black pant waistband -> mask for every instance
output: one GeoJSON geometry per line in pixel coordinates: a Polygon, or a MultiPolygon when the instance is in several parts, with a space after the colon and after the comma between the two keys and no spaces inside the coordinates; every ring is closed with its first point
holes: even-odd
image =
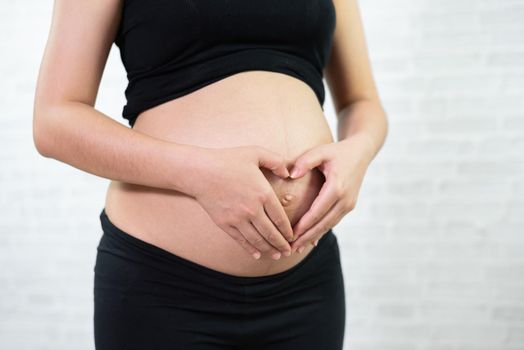
{"type": "MultiPolygon", "coordinates": [[[[238,284],[246,285],[259,283],[267,281],[277,282],[297,273],[309,265],[314,264],[317,259],[321,259],[322,255],[329,254],[331,246],[336,243],[336,238],[332,229],[323,235],[319,241],[317,246],[303,259],[299,263],[284,271],[274,274],[258,276],[237,276],[216,270],[179,256],[129,234],[114,224],[109,218],[104,207],[100,213],[99,217],[103,229],[104,235],[119,242],[126,246],[135,250],[138,249],[141,254],[146,254],[156,259],[160,259],[169,264],[180,265],[203,273],[211,277],[229,281],[238,284]]],[[[131,253],[126,250],[126,254],[131,253]]]]}

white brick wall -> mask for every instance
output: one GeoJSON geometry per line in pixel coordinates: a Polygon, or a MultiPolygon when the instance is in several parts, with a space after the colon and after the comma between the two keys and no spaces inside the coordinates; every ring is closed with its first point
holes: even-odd
{"type": "MultiPolygon", "coordinates": [[[[524,350],[524,59],[524,0],[396,0],[359,0],[374,72],[391,124],[386,144],[369,168],[356,208],[335,229],[341,246],[347,294],[346,350],[524,350]]],[[[31,124],[34,86],[51,16],[52,1],[0,1],[0,53],[0,141],[1,181],[0,212],[0,349],[92,349],[92,280],[97,241],[101,233],[98,218],[108,181],[38,155],[32,143],[31,124]]],[[[96,107],[123,123],[119,116],[124,100],[125,76],[116,47],[112,49],[96,107]]],[[[336,126],[331,101],[328,97],[325,111],[334,132],[336,126]]]]}

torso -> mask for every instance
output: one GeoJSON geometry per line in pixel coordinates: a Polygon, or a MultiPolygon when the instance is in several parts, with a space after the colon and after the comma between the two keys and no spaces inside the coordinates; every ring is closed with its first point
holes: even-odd
{"type": "MultiPolygon", "coordinates": [[[[250,145],[259,145],[283,155],[287,159],[289,169],[296,158],[307,150],[319,145],[334,142],[322,109],[313,91],[303,81],[284,74],[266,71],[245,71],[230,76],[191,93],[149,109],[140,114],[133,128],[138,131],[171,142],[217,148],[250,145]]],[[[257,261],[213,222],[197,201],[181,192],[153,188],[115,181],[111,181],[107,193],[105,207],[107,215],[114,224],[134,236],[184,258],[213,269],[236,276],[257,276],[277,273],[289,269],[307,256],[314,247],[309,245],[300,253],[274,260],[265,254],[257,261]]],[[[293,226],[307,210],[325,181],[322,173],[316,168],[300,179],[280,179],[268,171],[261,169],[280,199],[288,192],[295,198],[284,208],[293,226]]]]}

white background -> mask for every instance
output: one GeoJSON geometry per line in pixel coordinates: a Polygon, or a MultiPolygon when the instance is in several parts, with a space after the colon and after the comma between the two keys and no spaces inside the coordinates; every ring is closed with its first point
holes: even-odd
{"type": "MultiPolygon", "coordinates": [[[[391,124],[386,143],[369,168],[355,209],[334,229],[341,245],[347,300],[346,350],[524,350],[524,0],[360,0],[373,71],[391,124]]],[[[66,164],[39,156],[32,142],[32,110],[36,78],[51,19],[52,0],[0,0],[0,183],[0,349],[93,349],[93,269],[97,243],[102,231],[98,220],[108,180],[81,171],[66,164]]],[[[113,46],[95,108],[125,124],[120,115],[124,102],[125,74],[117,47],[113,46]]],[[[329,91],[324,109],[335,136],[336,124],[329,91]]]]}

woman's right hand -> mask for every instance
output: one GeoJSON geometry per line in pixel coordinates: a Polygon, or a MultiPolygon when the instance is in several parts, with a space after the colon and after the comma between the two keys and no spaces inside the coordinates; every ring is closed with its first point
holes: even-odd
{"type": "Polygon", "coordinates": [[[291,250],[289,242],[293,239],[293,231],[289,220],[274,190],[260,169],[262,167],[269,169],[278,176],[285,178],[289,176],[284,157],[260,146],[239,146],[227,148],[203,148],[194,170],[199,169],[191,174],[191,179],[187,193],[195,198],[215,223],[219,227],[234,239],[256,259],[260,258],[261,252],[267,252],[275,259],[279,259],[282,253],[289,257],[291,250]]]}

